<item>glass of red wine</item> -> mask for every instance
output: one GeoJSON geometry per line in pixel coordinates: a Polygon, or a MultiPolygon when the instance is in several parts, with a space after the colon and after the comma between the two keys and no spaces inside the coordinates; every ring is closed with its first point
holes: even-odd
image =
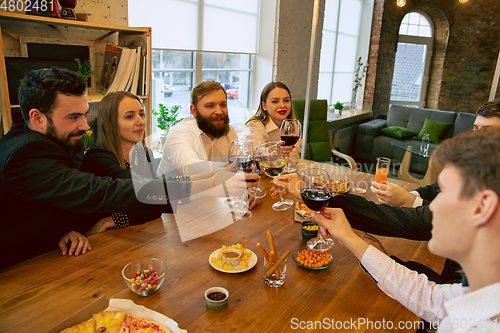
{"type": "MultiPolygon", "coordinates": [[[[310,168],[302,171],[301,175],[303,183],[302,182],[301,197],[306,206],[317,213],[319,213],[327,207],[331,197],[330,184],[330,178],[326,170],[319,168],[310,168]]],[[[317,237],[310,239],[307,243],[308,247],[314,250],[321,251],[325,251],[331,248],[334,244],[333,239],[324,239],[321,230],[322,227],[318,225],[318,233],[317,237]]]]}
{"type": "MultiPolygon", "coordinates": [[[[254,161],[253,143],[248,140],[238,139],[234,139],[231,144],[228,155],[228,159],[229,163],[234,163],[238,159],[238,163],[237,167],[238,171],[241,171],[247,173],[252,173],[256,172],[251,167],[254,161]]],[[[238,218],[248,218],[252,216],[251,212],[248,209],[248,200],[243,200],[244,197],[247,197],[247,192],[243,195],[239,195],[233,198],[229,198],[225,201],[230,207],[230,211],[238,215],[238,218]],[[247,205],[246,206],[246,212],[242,212],[243,206],[247,205]]]]}
{"type": "MultiPolygon", "coordinates": [[[[284,146],[292,146],[296,144],[300,138],[301,126],[299,120],[295,119],[284,119],[280,127],[280,132],[281,140],[285,142],[284,146]]],[[[289,166],[289,154],[288,154],[285,168],[283,172],[284,174],[289,173],[293,173],[297,170],[289,166]]]]}

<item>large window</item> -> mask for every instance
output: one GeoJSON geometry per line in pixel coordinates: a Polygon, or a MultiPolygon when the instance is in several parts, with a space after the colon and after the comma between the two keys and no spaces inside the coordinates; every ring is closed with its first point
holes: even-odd
{"type": "Polygon", "coordinates": [[[425,100],[430,67],[432,52],[433,39],[432,34],[432,27],[429,20],[422,14],[415,12],[410,12],[404,17],[400,26],[398,45],[396,55],[391,94],[391,104],[398,104],[422,107],[425,107],[425,100]]]}
{"type": "MultiPolygon", "coordinates": [[[[181,105],[180,114],[184,117],[190,115],[190,95],[197,72],[201,71],[201,80],[212,80],[218,82],[225,88],[228,95],[228,108],[231,126],[243,123],[247,118],[247,111],[249,100],[250,79],[252,68],[252,56],[247,54],[215,53],[201,53],[181,51],[159,50],[153,50],[153,88],[152,92],[153,108],[157,108],[160,103],[170,108],[175,105],[181,105]],[[195,60],[197,55],[201,55],[201,62],[195,60]],[[201,68],[197,68],[197,64],[201,64],[201,68]]],[[[155,125],[153,131],[154,138],[161,134],[155,125]]],[[[154,126],[157,118],[153,116],[154,126]]]]}
{"type": "Polygon", "coordinates": [[[327,99],[330,105],[339,101],[343,103],[348,103],[351,98],[354,74],[356,63],[358,40],[361,20],[362,0],[326,0],[323,28],[323,34],[320,61],[320,67],[318,87],[318,98],[323,99],[327,99]]]}
{"type": "MultiPolygon", "coordinates": [[[[228,104],[230,121],[233,126],[246,120],[250,89],[253,55],[257,53],[260,0],[248,0],[240,1],[218,0],[128,0],[129,26],[152,26],[152,68],[153,72],[152,93],[152,106],[156,109],[160,103],[170,107],[174,105],[182,105],[180,113],[184,116],[189,114],[191,88],[202,80],[212,80],[220,82],[228,93],[228,104]]],[[[153,137],[159,137],[159,130],[153,126],[153,137]]],[[[157,124],[153,115],[153,125],[157,124]]]]}

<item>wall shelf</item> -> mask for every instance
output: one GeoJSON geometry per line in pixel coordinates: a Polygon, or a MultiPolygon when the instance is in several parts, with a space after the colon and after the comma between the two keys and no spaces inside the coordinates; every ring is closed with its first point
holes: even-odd
{"type": "Polygon", "coordinates": [[[5,57],[28,57],[26,43],[30,42],[67,45],[83,45],[89,47],[89,55],[92,68],[96,73],[92,76],[88,94],[89,103],[99,103],[103,97],[96,84],[96,78],[100,78],[106,44],[113,42],[119,45],[129,46],[138,37],[143,38],[147,46],[146,57],[146,71],[147,75],[146,80],[148,88],[148,94],[141,96],[146,112],[148,125],[146,135],[151,133],[151,41],[151,28],[137,28],[68,20],[39,16],[5,12],[0,12],[0,70],[2,82],[0,86],[0,117],[4,134],[10,129],[12,122],[12,114],[11,109],[17,106],[10,104],[9,91],[5,61],[5,57]]]}

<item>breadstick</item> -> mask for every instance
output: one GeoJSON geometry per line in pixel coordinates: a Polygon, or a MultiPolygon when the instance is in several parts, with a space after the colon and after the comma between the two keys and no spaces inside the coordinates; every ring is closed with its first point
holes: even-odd
{"type": "Polygon", "coordinates": [[[270,251],[275,251],[273,252],[277,253],[272,234],[270,231],[267,231],[267,236],[270,247],[270,251]]]}
{"type": "MultiPolygon", "coordinates": [[[[276,263],[278,260],[278,254],[274,252],[272,252],[272,260],[273,266],[277,264],[276,263]]],[[[275,272],[275,275],[276,279],[279,279],[281,275],[281,268],[278,266],[275,272]]]]}
{"type": "Polygon", "coordinates": [[[263,246],[259,243],[257,243],[257,246],[263,255],[266,260],[269,261],[270,259],[268,254],[263,246]]]}
{"type": "MultiPolygon", "coordinates": [[[[271,275],[278,267],[286,258],[290,253],[289,249],[273,266],[273,267],[270,268],[266,274],[266,277],[272,276],[271,275]]],[[[279,278],[278,275],[277,278],[279,278]]]]}

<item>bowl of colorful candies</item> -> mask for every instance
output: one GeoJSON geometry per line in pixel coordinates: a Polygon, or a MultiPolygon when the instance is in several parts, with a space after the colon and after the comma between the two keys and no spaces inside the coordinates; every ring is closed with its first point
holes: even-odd
{"type": "Polygon", "coordinates": [[[141,259],[133,261],[125,266],[122,271],[122,275],[128,287],[135,293],[142,296],[147,296],[152,294],[160,288],[165,278],[167,267],[163,261],[155,258],[150,258],[146,259],[141,259]]]}

